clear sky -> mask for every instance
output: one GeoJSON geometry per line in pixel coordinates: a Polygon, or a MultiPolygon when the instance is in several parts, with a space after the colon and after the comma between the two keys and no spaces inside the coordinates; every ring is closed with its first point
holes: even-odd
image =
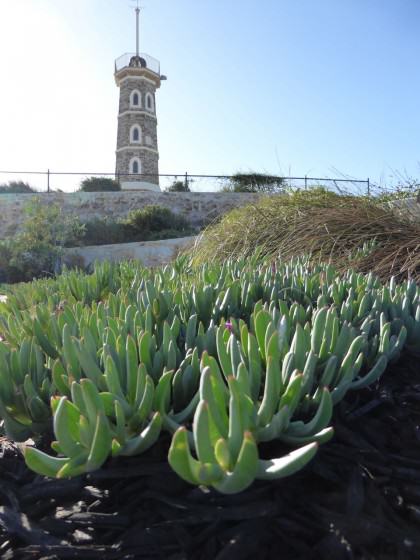
{"type": "MultiPolygon", "coordinates": [[[[230,174],[240,170],[289,175],[337,176],[341,174],[388,183],[394,171],[420,177],[420,0],[142,0],[140,50],[160,59],[162,72],[168,76],[157,95],[158,135],[161,173],[230,174]]],[[[115,167],[118,91],[113,78],[113,62],[120,54],[135,50],[135,3],[128,0],[0,0],[0,169],[113,172],[115,167]]],[[[54,178],[53,187],[75,190],[78,178],[54,178]]],[[[45,188],[45,178],[21,176],[32,183],[45,188]]]]}

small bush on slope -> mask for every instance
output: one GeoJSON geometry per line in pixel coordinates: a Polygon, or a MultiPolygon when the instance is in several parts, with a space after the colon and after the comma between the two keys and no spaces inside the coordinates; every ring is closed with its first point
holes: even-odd
{"type": "Polygon", "coordinates": [[[84,235],[84,229],[77,218],[62,215],[61,210],[58,205],[43,205],[39,199],[25,207],[26,219],[20,233],[4,241],[0,241],[0,282],[15,282],[26,281],[53,274],[59,267],[60,258],[64,244],[74,244],[84,235]]]}

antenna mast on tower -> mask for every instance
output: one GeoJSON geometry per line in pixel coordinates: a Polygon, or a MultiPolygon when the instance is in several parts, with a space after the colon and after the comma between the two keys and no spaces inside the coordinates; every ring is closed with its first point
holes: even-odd
{"type": "Polygon", "coordinates": [[[136,56],[139,57],[139,18],[140,10],[138,0],[137,1],[137,7],[135,8],[136,16],[136,56]]]}

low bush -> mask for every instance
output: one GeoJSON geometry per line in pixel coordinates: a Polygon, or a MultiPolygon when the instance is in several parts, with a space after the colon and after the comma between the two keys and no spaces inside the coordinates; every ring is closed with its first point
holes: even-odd
{"type": "Polygon", "coordinates": [[[116,221],[108,219],[95,219],[82,224],[78,218],[63,215],[58,205],[43,204],[39,198],[25,208],[26,218],[20,232],[14,236],[0,242],[0,283],[15,283],[56,274],[61,269],[61,258],[64,247],[112,244],[141,241],[148,241],[181,237],[196,233],[184,218],[177,216],[168,209],[157,206],[148,206],[141,210],[131,212],[127,218],[116,221]]]}
{"type": "Polygon", "coordinates": [[[188,179],[187,181],[183,181],[177,180],[179,181],[175,181],[165,190],[168,192],[191,192],[188,183],[188,179]]]}
{"type": "Polygon", "coordinates": [[[131,211],[123,222],[127,227],[132,230],[134,234],[145,232],[158,232],[169,228],[180,231],[188,229],[188,222],[184,217],[173,213],[170,209],[156,205],[148,205],[141,209],[137,210],[131,211]]]}
{"type": "Polygon", "coordinates": [[[147,206],[142,209],[130,212],[126,218],[115,221],[116,220],[97,218],[85,223],[85,236],[79,241],[84,245],[99,245],[146,241],[174,238],[189,235],[195,233],[185,218],[178,216],[166,208],[158,206],[147,206]]]}
{"type": "Polygon", "coordinates": [[[24,193],[31,194],[38,192],[27,183],[22,181],[10,181],[9,183],[0,185],[0,194],[14,194],[12,193],[21,194],[26,194],[24,193]]]}
{"type": "Polygon", "coordinates": [[[60,269],[60,259],[64,245],[76,245],[84,234],[84,228],[77,218],[63,215],[59,206],[42,204],[38,199],[25,207],[26,218],[23,224],[21,232],[6,240],[0,241],[0,282],[15,282],[26,281],[45,276],[52,275],[60,269]]]}
{"type": "Polygon", "coordinates": [[[0,284],[5,283],[13,283],[19,280],[19,272],[11,263],[13,255],[12,249],[10,246],[10,242],[6,241],[0,241],[0,284]]]}
{"type": "Polygon", "coordinates": [[[220,189],[224,192],[253,193],[269,193],[283,191],[287,186],[285,179],[281,177],[254,172],[244,173],[239,172],[228,178],[228,182],[220,189]]]}
{"type": "Polygon", "coordinates": [[[120,183],[113,179],[105,177],[90,177],[83,180],[80,185],[80,191],[87,192],[106,192],[120,191],[121,189],[120,183]]]}
{"type": "Polygon", "coordinates": [[[98,245],[120,243],[124,243],[130,241],[127,235],[126,228],[118,221],[107,219],[96,218],[96,219],[89,221],[85,223],[85,234],[82,240],[82,245],[98,245]]]}

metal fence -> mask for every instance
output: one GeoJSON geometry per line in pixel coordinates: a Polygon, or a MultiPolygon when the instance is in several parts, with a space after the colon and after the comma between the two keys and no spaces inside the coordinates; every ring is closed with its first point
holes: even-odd
{"type": "MultiPolygon", "coordinates": [[[[39,193],[60,192],[70,193],[80,190],[80,185],[83,180],[92,177],[103,177],[112,178],[118,181],[119,177],[115,173],[83,172],[69,172],[48,170],[44,171],[0,171],[0,191],[5,192],[4,186],[16,181],[26,183],[39,193]]],[[[263,190],[280,192],[286,188],[297,189],[308,189],[318,186],[322,186],[337,193],[372,194],[372,187],[369,178],[362,180],[347,178],[335,178],[302,176],[298,177],[275,176],[269,175],[271,182],[266,185],[259,183],[259,187],[263,190]]],[[[140,174],[135,175],[136,180],[143,181],[151,181],[155,182],[158,177],[161,190],[167,190],[176,182],[181,182],[193,192],[214,192],[230,189],[238,175],[215,175],[193,174],[186,172],[181,174],[174,173],[154,175],[140,174]]],[[[125,173],[124,180],[129,176],[125,173]]]]}

